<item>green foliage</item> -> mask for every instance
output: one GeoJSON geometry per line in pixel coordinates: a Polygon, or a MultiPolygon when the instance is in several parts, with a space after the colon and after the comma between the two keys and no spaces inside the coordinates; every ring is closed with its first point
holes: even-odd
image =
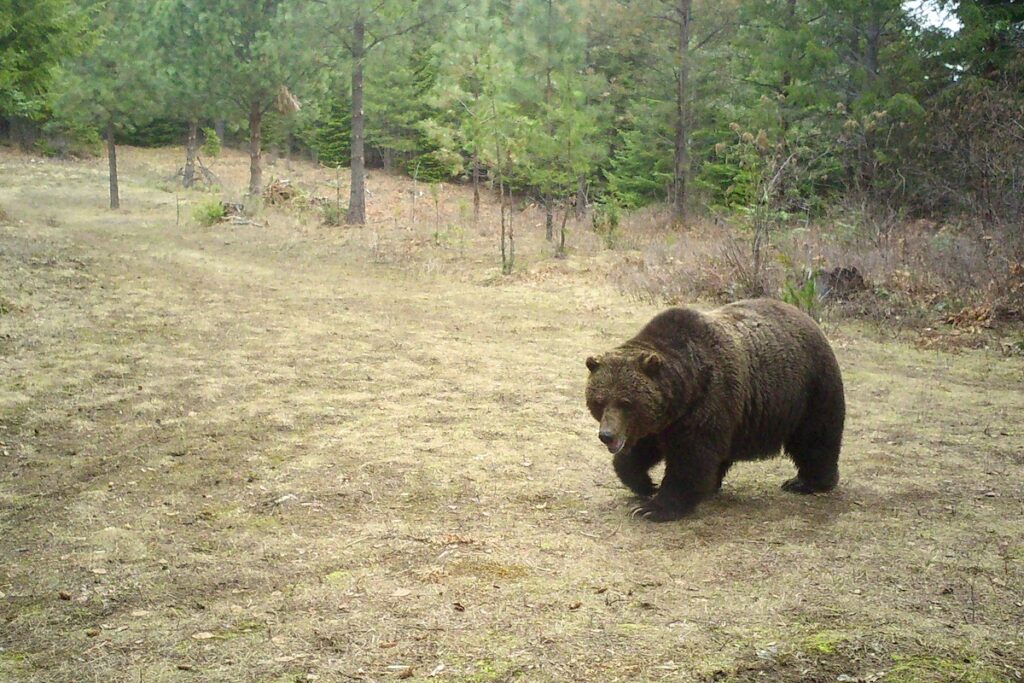
{"type": "MultiPolygon", "coordinates": [[[[838,187],[840,167],[834,158],[838,152],[826,146],[825,153],[812,154],[822,146],[815,131],[807,132],[802,125],[794,125],[783,139],[771,139],[766,129],[745,131],[737,122],[729,126],[727,138],[716,143],[707,154],[695,181],[707,194],[709,203],[715,209],[753,215],[770,209],[775,219],[784,221],[793,213],[815,214],[822,210],[821,201],[838,187]]],[[[784,136],[780,130],[775,135],[784,136]]]]}
{"type": "Polygon", "coordinates": [[[964,683],[1003,683],[1010,679],[1003,672],[988,665],[972,656],[963,655],[946,657],[931,655],[909,655],[895,654],[892,658],[892,666],[884,679],[887,683],[935,683],[947,681],[958,681],[964,683]]]}
{"type": "Polygon", "coordinates": [[[223,203],[218,199],[209,199],[197,205],[193,211],[193,218],[201,227],[210,227],[224,220],[227,216],[226,208],[223,203]]]}
{"type": "Polygon", "coordinates": [[[64,64],[54,85],[54,118],[68,127],[91,127],[104,129],[111,124],[119,134],[132,131],[135,127],[151,121],[159,108],[153,95],[159,85],[152,70],[147,67],[147,58],[152,56],[149,43],[145,42],[143,28],[147,19],[145,8],[132,0],[93,0],[84,4],[92,21],[93,40],[88,49],[64,64]]]}
{"type": "Polygon", "coordinates": [[[263,115],[261,141],[263,150],[274,150],[280,153],[285,153],[290,140],[290,136],[295,133],[296,119],[292,113],[285,114],[272,110],[263,115]]]}
{"type": "Polygon", "coordinates": [[[351,106],[349,102],[333,96],[328,100],[326,110],[322,118],[314,123],[309,138],[310,145],[316,152],[320,163],[331,168],[347,166],[350,162],[351,150],[351,106]]]}
{"type": "Polygon", "coordinates": [[[577,2],[520,4],[513,9],[511,26],[504,26],[500,4],[479,3],[468,9],[450,29],[451,40],[434,48],[431,71],[436,75],[427,99],[438,115],[419,126],[435,149],[429,159],[452,175],[470,175],[474,158],[489,169],[493,178],[499,169],[504,182],[520,192],[534,193],[548,198],[567,197],[575,191],[581,177],[593,177],[606,154],[604,113],[598,103],[602,78],[583,72],[584,37],[572,29],[581,20],[582,6],[577,2]]]}
{"type": "MultiPolygon", "coordinates": [[[[947,4],[964,25],[958,34],[917,25],[903,0],[693,1],[690,50],[678,54],[677,3],[666,0],[537,0],[528,3],[488,0],[451,7],[438,0],[376,2],[372,13],[358,0],[310,3],[297,0],[153,0],[10,0],[0,8],[0,116],[50,116],[41,150],[59,155],[113,123],[118,140],[147,146],[182,141],[189,123],[226,119],[233,130],[245,130],[252,111],[263,117],[263,147],[293,145],[333,168],[351,163],[352,30],[359,18],[365,25],[365,134],[367,163],[407,173],[426,183],[477,176],[561,211],[582,181],[609,205],[629,209],[664,200],[674,185],[676,121],[687,127],[688,187],[704,207],[746,216],[756,232],[796,215],[820,214],[840,199],[886,207],[891,211],[977,211],[1011,220],[1021,211],[1018,137],[1024,88],[1024,11],[1015,3],[981,0],[947,4]],[[282,87],[299,97],[303,110],[281,112],[282,87]],[[676,103],[676,77],[684,65],[689,75],[688,94],[676,103]]],[[[216,154],[213,132],[206,128],[206,157],[216,154]]]]}
{"type": "Polygon", "coordinates": [[[88,38],[86,13],[76,3],[69,0],[7,0],[0,4],[0,116],[8,117],[37,118],[46,112],[47,96],[59,64],[86,46],[88,38]]]}
{"type": "Polygon", "coordinates": [[[604,132],[604,115],[597,95],[603,90],[604,78],[582,72],[586,37],[573,28],[582,21],[585,12],[579,1],[520,3],[513,12],[515,30],[505,51],[520,67],[508,82],[511,98],[522,118],[522,149],[511,171],[519,185],[529,188],[546,197],[564,197],[573,194],[580,176],[591,176],[607,153],[606,145],[596,142],[604,132]]]}
{"type": "Polygon", "coordinates": [[[891,0],[864,3],[857,0],[813,0],[808,2],[740,3],[740,27],[731,39],[732,50],[721,55],[720,76],[732,84],[728,90],[716,89],[699,101],[708,108],[697,116],[702,123],[693,143],[697,185],[709,194],[710,203],[734,209],[753,205],[757,176],[730,126],[734,125],[759,137],[762,130],[774,149],[769,158],[778,177],[772,188],[772,203],[789,212],[817,213],[836,198],[850,193],[888,203],[906,200],[909,152],[924,131],[924,110],[920,104],[932,89],[949,82],[952,72],[947,62],[937,59],[941,37],[920,30],[911,20],[904,2],[891,0]]]}
{"type": "Polygon", "coordinates": [[[698,185],[708,191],[713,206],[732,210],[751,207],[759,200],[758,193],[766,169],[764,162],[756,147],[755,138],[751,133],[742,133],[737,125],[735,129],[738,134],[731,143],[722,142],[716,145],[712,157],[704,161],[697,179],[698,185]]]}
{"type": "Polygon", "coordinates": [[[53,119],[44,124],[42,129],[43,137],[36,142],[36,147],[43,156],[64,158],[73,157],[85,158],[99,155],[102,151],[103,142],[100,137],[99,133],[95,127],[71,120],[53,119]]]}
{"type": "Polygon", "coordinates": [[[152,119],[125,132],[120,139],[120,143],[142,147],[154,147],[167,146],[179,143],[187,126],[186,122],[180,120],[162,117],[152,119]]]}
{"type": "Polygon", "coordinates": [[[165,24],[163,39],[172,58],[171,79],[180,81],[189,100],[186,107],[191,115],[203,115],[203,101],[213,104],[213,108],[229,107],[246,116],[254,103],[265,113],[277,104],[281,86],[286,86],[295,94],[321,85],[312,64],[318,53],[318,37],[323,35],[317,10],[297,0],[269,0],[254,3],[249,0],[163,0],[161,6],[165,24]]]}
{"type": "MultiPolygon", "coordinates": [[[[290,0],[159,0],[151,10],[153,20],[147,25],[146,40],[155,42],[169,58],[152,69],[160,81],[166,107],[182,115],[184,120],[202,120],[228,113],[250,124],[250,141],[268,113],[288,109],[286,93],[301,97],[322,87],[326,72],[313,67],[323,55],[320,46],[326,30],[322,15],[326,4],[290,0]]],[[[283,140],[294,121],[287,118],[269,122],[267,144],[283,140]]],[[[258,194],[260,164],[257,154],[250,179],[250,193],[258,194]]]]}
{"type": "Polygon", "coordinates": [[[778,197],[774,185],[769,189],[768,184],[777,181],[776,173],[786,170],[776,168],[779,163],[778,152],[763,129],[756,132],[744,131],[739,124],[733,123],[730,127],[731,141],[720,142],[714,146],[711,158],[705,161],[697,178],[698,184],[710,193],[712,207],[752,214],[752,210],[768,203],[778,205],[778,197]]]}
{"type": "Polygon", "coordinates": [[[617,203],[626,208],[635,208],[663,199],[672,180],[672,151],[667,143],[668,138],[658,134],[658,130],[633,129],[620,132],[619,146],[604,171],[609,193],[614,196],[617,203]]]}
{"type": "Polygon", "coordinates": [[[464,249],[466,238],[466,230],[462,225],[456,224],[454,225],[447,225],[434,231],[432,237],[434,245],[438,247],[447,248],[464,249]]]}
{"type": "Polygon", "coordinates": [[[222,142],[215,129],[209,127],[201,129],[205,138],[204,143],[200,149],[201,154],[206,157],[211,158],[219,156],[222,150],[222,142]]]}
{"type": "Polygon", "coordinates": [[[379,51],[368,72],[371,86],[368,90],[368,107],[373,109],[374,116],[367,121],[367,143],[378,150],[387,165],[410,174],[415,170],[419,179],[431,182],[445,180],[450,177],[442,160],[435,153],[438,147],[420,127],[420,122],[432,119],[438,113],[429,103],[429,92],[434,86],[437,70],[436,64],[432,61],[430,50],[411,43],[391,42],[379,51]]]}
{"type": "Polygon", "coordinates": [[[1024,3],[1005,0],[961,0],[957,7],[957,14],[963,27],[955,38],[954,52],[957,58],[968,66],[972,74],[995,80],[1009,76],[1020,78],[1024,73],[1024,3]]]}
{"type": "Polygon", "coordinates": [[[344,223],[348,208],[347,206],[335,204],[324,204],[321,208],[321,216],[322,224],[327,226],[334,227],[340,226],[344,223]]]}
{"type": "Polygon", "coordinates": [[[812,273],[805,273],[802,285],[789,278],[785,283],[781,295],[782,300],[804,311],[814,319],[820,322],[821,302],[817,291],[816,280],[812,273]]]}
{"type": "Polygon", "coordinates": [[[424,95],[425,102],[436,112],[435,116],[418,123],[419,129],[434,148],[433,162],[440,166],[452,177],[469,171],[474,157],[483,163],[492,153],[513,122],[510,118],[503,120],[497,115],[499,110],[508,112],[507,97],[510,72],[505,66],[499,39],[503,26],[490,2],[486,0],[468,6],[449,27],[449,40],[434,46],[430,54],[433,66],[434,82],[424,95]]]}
{"type": "Polygon", "coordinates": [[[591,218],[594,231],[601,237],[606,249],[614,249],[617,245],[620,234],[621,209],[614,196],[609,196],[595,205],[591,218]]]}

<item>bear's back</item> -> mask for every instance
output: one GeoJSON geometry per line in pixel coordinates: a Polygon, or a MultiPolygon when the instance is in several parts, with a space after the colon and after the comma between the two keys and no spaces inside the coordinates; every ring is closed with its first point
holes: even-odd
{"type": "Polygon", "coordinates": [[[840,370],[829,343],[815,321],[795,307],[780,301],[758,299],[737,302],[708,313],[709,322],[731,336],[742,350],[743,366],[739,382],[746,390],[737,445],[746,458],[769,454],[778,448],[794,426],[800,423],[819,401],[842,401],[843,390],[840,370]]]}
{"type": "Polygon", "coordinates": [[[682,367],[695,360],[710,370],[710,384],[706,389],[710,402],[703,405],[706,416],[694,415],[695,419],[732,427],[739,458],[760,457],[777,451],[794,426],[811,410],[814,397],[839,394],[839,402],[843,391],[839,368],[828,342],[814,320],[795,307],[780,301],[765,299],[741,300],[706,312],[690,308],[670,308],[655,316],[629,344],[649,346],[669,355],[670,363],[682,367]]]}

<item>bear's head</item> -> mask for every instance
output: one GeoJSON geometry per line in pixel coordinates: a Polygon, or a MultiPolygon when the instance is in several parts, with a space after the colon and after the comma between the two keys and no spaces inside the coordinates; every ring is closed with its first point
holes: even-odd
{"type": "Polygon", "coordinates": [[[585,361],[590,373],[586,391],[587,408],[599,423],[599,438],[614,455],[630,448],[640,439],[656,432],[662,426],[668,407],[661,377],[665,363],[655,351],[635,350],[617,350],[599,357],[590,357],[585,361]]]}

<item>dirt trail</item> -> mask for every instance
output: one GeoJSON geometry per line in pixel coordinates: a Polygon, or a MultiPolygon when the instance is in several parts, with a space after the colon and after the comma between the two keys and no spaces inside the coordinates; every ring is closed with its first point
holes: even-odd
{"type": "MultiPolygon", "coordinates": [[[[792,466],[781,460],[735,467],[721,494],[684,523],[657,525],[627,519],[631,501],[615,478],[583,405],[584,357],[630,336],[656,309],[621,298],[600,277],[615,259],[584,248],[568,264],[545,265],[543,236],[526,227],[521,235],[526,273],[505,281],[494,275],[493,236],[462,230],[457,247],[438,237],[438,224],[404,224],[384,210],[363,230],[321,230],[310,216],[267,212],[267,226],[196,227],[186,216],[201,195],[185,194],[186,219],[176,225],[178,199],[160,185],[160,154],[126,150],[125,212],[103,211],[101,163],[30,163],[24,156],[0,156],[0,354],[0,679],[15,681],[300,681],[304,680],[591,681],[786,680],[1019,681],[1024,670],[1024,362],[984,352],[943,355],[880,342],[852,327],[828,327],[846,377],[850,413],[841,487],[832,495],[800,499],[778,490],[792,466]]],[[[398,180],[381,179],[375,203],[400,205],[408,189],[398,180]]]]}

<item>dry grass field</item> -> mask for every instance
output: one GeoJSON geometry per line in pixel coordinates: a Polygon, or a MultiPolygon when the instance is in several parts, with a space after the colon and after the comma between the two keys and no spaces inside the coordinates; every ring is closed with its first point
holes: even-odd
{"type": "MultiPolygon", "coordinates": [[[[463,188],[424,189],[412,216],[412,182],[373,173],[369,226],[322,228],[314,211],[266,209],[254,224],[197,225],[190,216],[206,194],[176,191],[169,179],[179,151],[122,150],[123,210],[106,211],[104,160],[57,162],[0,152],[0,564],[0,681],[129,681],[624,681],[1024,681],[1024,359],[985,349],[952,354],[920,350],[852,323],[825,325],[844,371],[849,410],[840,487],[830,495],[797,498],[778,489],[793,467],[783,460],[737,466],[720,494],[683,522],[657,525],[627,517],[632,501],[617,481],[583,401],[584,357],[625,340],[658,309],[623,297],[610,282],[625,255],[608,251],[582,226],[573,226],[571,258],[555,262],[533,212],[520,222],[517,273],[499,275],[493,204],[487,204],[483,230],[470,227],[470,193],[463,188]]],[[[266,171],[330,197],[335,173],[281,161],[266,171]]],[[[230,196],[244,185],[245,159],[230,152],[213,164],[230,196]]]]}

